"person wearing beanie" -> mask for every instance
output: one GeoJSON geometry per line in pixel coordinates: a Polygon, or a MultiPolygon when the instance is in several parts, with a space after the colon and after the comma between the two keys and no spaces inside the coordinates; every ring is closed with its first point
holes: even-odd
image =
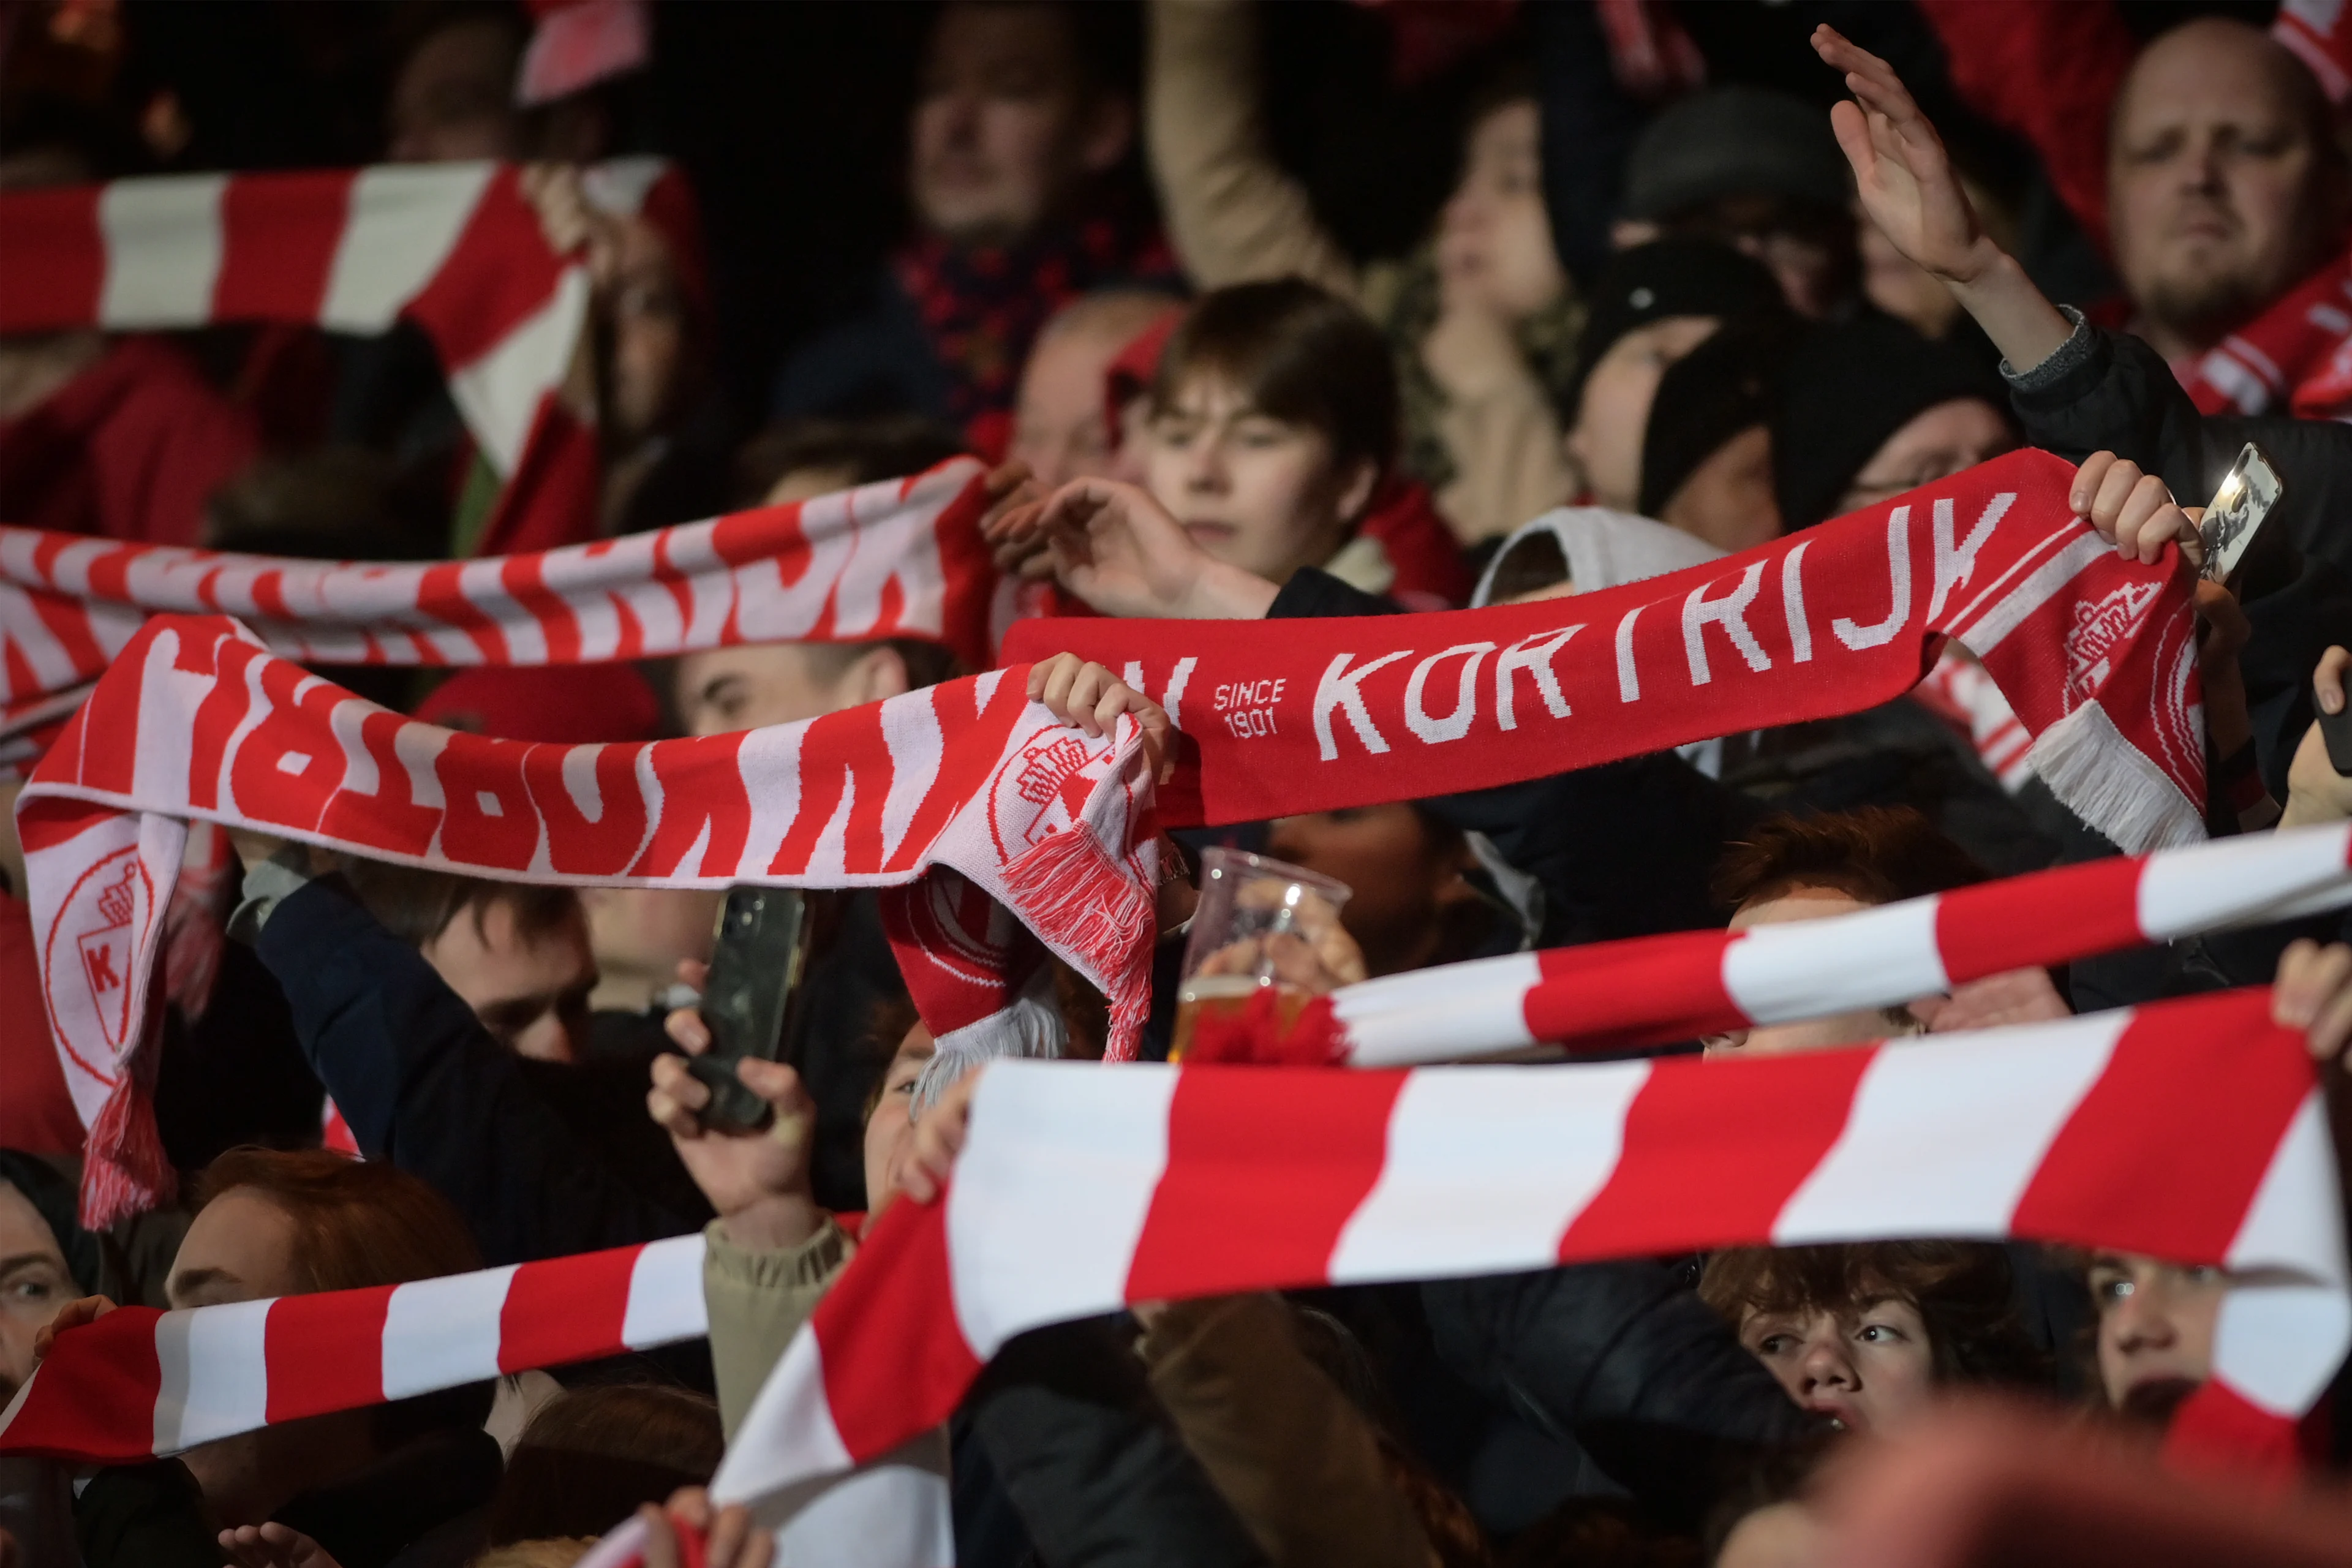
{"type": "Polygon", "coordinates": [[[1782,521],[1774,496],[1771,425],[1781,368],[1793,336],[1784,322],[1768,320],[1729,323],[1663,374],[1651,407],[1643,446],[1637,510],[1729,553],[1766,542],[1781,532],[1782,521]]]}
{"type": "Polygon", "coordinates": [[[1638,139],[1628,160],[1623,209],[1614,235],[1621,247],[1663,237],[1706,238],[1735,247],[1769,266],[1792,309],[1813,319],[1836,314],[1851,302],[1858,276],[1857,237],[1847,169],[1824,112],[1792,96],[1757,86],[1715,88],[1681,100],[1656,115],[1638,139]]]}
{"type": "Polygon", "coordinates": [[[1964,349],[1924,337],[1909,325],[1888,317],[1874,315],[1813,330],[1796,349],[1785,376],[1772,432],[1773,481],[1783,527],[1791,531],[1881,501],[2009,451],[2019,443],[1997,373],[1964,349]]]}
{"type": "Polygon", "coordinates": [[[1661,377],[1668,367],[1706,342],[1727,321],[1784,321],[1789,313],[1771,275],[1761,264],[1723,246],[1701,240],[1666,240],[1638,247],[1617,257],[1597,284],[1591,315],[1580,345],[1577,373],[1565,413],[1565,450],[1578,473],[1582,500],[1622,511],[1640,510],[1645,432],[1661,377]]]}

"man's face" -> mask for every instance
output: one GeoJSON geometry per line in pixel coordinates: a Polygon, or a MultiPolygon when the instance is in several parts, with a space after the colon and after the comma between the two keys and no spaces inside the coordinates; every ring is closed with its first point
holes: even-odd
{"type": "Polygon", "coordinates": [[[1033,349],[1022,376],[1010,456],[1027,464],[1039,484],[1050,489],[1074,479],[1110,477],[1115,454],[1106,421],[1105,384],[1109,366],[1125,344],[1097,332],[1077,330],[1045,333],[1033,349]]]}
{"type": "Polygon", "coordinates": [[[511,159],[519,154],[519,127],[512,101],[519,58],[511,33],[492,20],[476,19],[455,23],[432,33],[411,55],[396,79],[391,92],[387,158],[394,163],[436,163],[483,159],[511,159]]]}
{"type": "Polygon", "coordinates": [[[934,32],[911,124],[910,187],[917,216],[927,229],[961,244],[1006,243],[1020,238],[1049,215],[1083,174],[1114,164],[1126,149],[1128,127],[1125,112],[1088,92],[1066,18],[1044,5],[957,5],[944,11],[934,32]]]}
{"type": "Polygon", "coordinates": [[[585,1048],[590,994],[598,980],[585,919],[575,900],[565,919],[550,930],[525,934],[517,922],[514,904],[501,900],[463,910],[419,951],[495,1038],[523,1058],[561,1062],[575,1061],[585,1048]]]}
{"type": "Polygon", "coordinates": [[[1618,338],[1596,363],[1582,389],[1576,421],[1566,437],[1566,450],[1595,503],[1625,511],[1635,510],[1640,492],[1643,451],[1651,408],[1664,371],[1703,343],[1721,324],[1717,317],[1676,316],[1654,321],[1618,338]]]}
{"type": "Polygon", "coordinates": [[[2230,1284],[2221,1269],[2179,1266],[2141,1255],[2105,1253],[2094,1258],[2087,1281],[2097,1314],[2097,1358],[2103,1387],[2112,1406],[2127,1409],[2147,1403],[2163,1405],[2165,1414],[2174,1400],[2159,1396],[2204,1382],[2210,1373],[2214,1333],[2221,1306],[2230,1284]]]}
{"type": "Polygon", "coordinates": [[[2116,260],[2129,296],[2150,322],[2185,342],[2158,345],[2169,353],[2202,347],[2251,318],[2318,262],[2340,219],[2339,202],[2322,149],[2313,144],[2286,76],[2292,65],[2280,47],[2243,24],[2207,19],[2179,27],[2151,45],[2137,62],[2118,99],[2109,154],[2109,217],[2116,260]]]}
{"type": "MultiPolygon", "coordinates": [[[[1706,1057],[1777,1055],[1859,1044],[1917,1029],[1890,1017],[1888,1009],[1871,1008],[1780,1024],[1755,1026],[1707,1038],[1704,1046],[1706,1057]]],[[[1842,891],[1824,888],[1801,887],[1743,905],[1727,924],[1736,932],[1768,925],[1846,914],[1872,907],[1842,891]]]]}
{"type": "MultiPolygon", "coordinates": [[[[860,677],[864,659],[844,664],[837,647],[792,643],[745,644],[684,656],[677,666],[675,693],[680,714],[689,735],[706,736],[811,720],[894,691],[866,692],[860,677]]],[[[898,689],[906,689],[901,666],[898,689]]]]}
{"type": "Polygon", "coordinates": [[[54,1234],[29,1200],[14,1186],[0,1183],[0,1404],[10,1398],[34,1369],[33,1345],[36,1335],[65,1304],[79,1294],[54,1234]]]}

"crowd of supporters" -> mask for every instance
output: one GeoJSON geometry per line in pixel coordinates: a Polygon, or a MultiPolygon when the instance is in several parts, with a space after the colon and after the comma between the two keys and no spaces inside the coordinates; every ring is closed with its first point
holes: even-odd
{"type": "MultiPolygon", "coordinates": [[[[1424,613],[1598,593],[1743,552],[2031,446],[2075,464],[2073,510],[2126,558],[2200,552],[2199,510],[2250,442],[2279,475],[2273,578],[2197,590],[2210,831],[2249,836],[2352,819],[2352,788],[2325,739],[2352,658],[2352,122],[2331,7],[1931,0],[1864,6],[1634,1],[949,0],[814,63],[905,94],[902,234],[783,314],[801,329],[749,358],[730,317],[761,291],[739,214],[697,210],[695,185],[743,184],[664,139],[685,86],[665,50],[714,26],[697,0],[401,0],[324,18],[251,0],[237,33],[279,34],[287,70],[378,61],[371,163],[514,163],[551,248],[586,258],[590,322],[556,397],[593,437],[594,479],[541,544],[588,542],[910,476],[967,453],[987,466],[975,542],[1031,616],[1255,620],[1424,613]],[[1301,122],[1364,123],[1327,96],[1383,103],[1454,173],[1440,201],[1380,190],[1384,142],[1307,156],[1301,122]],[[1307,100],[1285,80],[1306,42],[1375,39],[1307,100]],[[600,198],[603,170],[670,156],[633,206],[600,198]]],[[[11,829],[0,870],[0,1396],[117,1304],[186,1308],[387,1285],[702,1232],[708,1339],[278,1424],[136,1465],[0,1457],[0,1568],[530,1568],[574,1563],[633,1510],[655,1521],[646,1560],[758,1567],[769,1536],[702,1492],[765,1380],[889,1205],[934,1203],[951,1180],[985,1050],[939,1050],[898,969],[873,889],[816,892],[829,946],[794,999],[794,1058],[735,1068],[773,1120],[750,1133],[710,1120],[703,991],[723,891],[499,881],[236,832],[209,984],[156,995],[154,1114],[180,1200],[94,1232],[75,1203],[85,1135],[52,1046],[24,863],[11,829]]],[[[1846,1563],[1874,1488],[1928,1497],[1898,1452],[1922,1443],[1966,1509],[2044,1520],[2041,1542],[1916,1562],[2105,1562],[2089,1540],[2183,1563],[2242,1529],[2242,1562],[2343,1561],[2258,1540],[2263,1510],[2325,1510],[2352,1463],[2352,1412],[2322,1403],[2299,1482],[2141,1536],[2098,1510],[2174,1506],[2153,1456],[2165,1422],[2210,1375],[2228,1271],[2151,1256],[1942,1236],[1581,1263],[1530,1273],[1160,1301],[1013,1339],[950,1423],[957,1560],[968,1564],[1604,1568],[1846,1563]]],[[[1203,849],[1250,849],[1346,884],[1315,988],[1537,949],[1827,918],[2120,852],[1930,688],[1842,718],[1753,730],[1528,783],[1174,835],[1142,1055],[1169,1058],[1176,974],[1203,849]]],[[[331,561],[457,560],[499,547],[506,485],[425,337],[267,323],[152,334],[86,328],[0,338],[0,524],[116,540],[331,561]]],[[[837,714],[972,673],[936,642],[760,641],[584,668],[320,667],[335,682],[447,729],[564,744],[714,736],[837,714]]],[[[35,0],[0,7],[0,194],[194,172],[231,114],[158,3],[35,0]]],[[[2343,1096],[2352,955],[2336,911],[1960,983],[1907,1004],[1723,1032],[1655,1053],[1749,1058],[2063,1018],[2232,987],[2263,986],[2343,1096]]],[[[1091,735],[1128,714],[1160,754],[1171,719],[1118,673],[1066,655],[1032,671],[1029,694],[1091,735]]],[[[1000,1054],[1102,1057],[1105,998],[1057,963],[1000,1054]]],[[[811,140],[724,157],[883,165],[873,150],[811,140]]]]}

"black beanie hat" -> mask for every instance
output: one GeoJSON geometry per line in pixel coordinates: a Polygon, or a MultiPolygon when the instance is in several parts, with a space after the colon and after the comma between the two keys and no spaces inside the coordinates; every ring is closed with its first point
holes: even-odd
{"type": "Polygon", "coordinates": [[[1944,402],[1977,397],[2007,413],[2006,388],[1990,364],[1952,343],[1927,339],[1898,319],[1876,313],[1811,331],[1790,359],[1774,427],[1775,489],[1786,531],[1809,526],[1833,515],[1843,494],[1885,441],[1917,415],[1944,402]]]}
{"type": "Polygon", "coordinates": [[[1727,320],[1755,317],[1786,318],[1790,310],[1772,274],[1759,262],[1727,246],[1707,240],[1678,238],[1655,241],[1616,255],[1595,286],[1586,324],[1579,342],[1576,372],[1568,406],[1560,411],[1563,424],[1573,424],[1583,384],[1598,362],[1619,339],[1648,323],[1673,317],[1710,317],[1727,320]]]}
{"type": "Polygon", "coordinates": [[[50,1228],[78,1289],[84,1294],[99,1293],[103,1288],[100,1279],[102,1256],[98,1238],[77,1223],[78,1195],[76,1184],[47,1162],[17,1150],[0,1148],[0,1184],[14,1187],[24,1195],[50,1228]]]}
{"type": "Polygon", "coordinates": [[[1652,404],[1644,433],[1637,509],[1644,517],[1656,518],[1680,487],[1705,461],[1742,432],[1772,423],[1780,373],[1794,337],[1793,326],[1781,318],[1729,322],[1663,373],[1652,404]]]}

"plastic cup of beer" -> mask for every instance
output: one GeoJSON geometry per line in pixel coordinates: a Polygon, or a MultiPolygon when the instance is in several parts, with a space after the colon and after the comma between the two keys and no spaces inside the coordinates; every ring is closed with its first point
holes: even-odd
{"type": "Polygon", "coordinates": [[[1252,852],[1213,847],[1202,852],[1200,894],[1191,923],[1178,997],[1171,1059],[1184,1058],[1197,1020],[1204,1016],[1238,1023],[1262,991],[1271,993],[1279,1026],[1287,1031],[1311,997],[1327,993],[1343,982],[1331,969],[1331,940],[1340,932],[1339,910],[1353,891],[1348,885],[1305,868],[1252,852]]]}

